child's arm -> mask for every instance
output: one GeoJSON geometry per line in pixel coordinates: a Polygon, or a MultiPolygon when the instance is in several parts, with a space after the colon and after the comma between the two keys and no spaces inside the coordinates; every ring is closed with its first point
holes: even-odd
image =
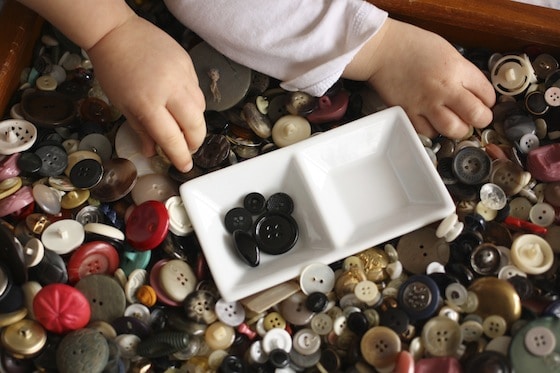
{"type": "Polygon", "coordinates": [[[191,60],[183,48],[164,32],[136,15],[122,0],[19,0],[25,5],[36,11],[87,52],[94,65],[95,75],[112,103],[125,115],[132,126],[141,136],[146,154],[153,154],[155,141],[178,169],[186,171],[192,167],[191,154],[200,146],[204,138],[206,129],[203,115],[205,103],[191,60]]]}
{"type": "Polygon", "coordinates": [[[481,71],[459,54],[454,47],[438,35],[398,21],[388,19],[378,33],[369,40],[346,68],[343,76],[352,79],[368,81],[376,90],[388,105],[402,105],[419,133],[432,137],[439,133],[452,138],[461,138],[468,132],[469,126],[480,128],[489,124],[492,119],[491,107],[495,102],[495,93],[490,83],[481,71]]]}

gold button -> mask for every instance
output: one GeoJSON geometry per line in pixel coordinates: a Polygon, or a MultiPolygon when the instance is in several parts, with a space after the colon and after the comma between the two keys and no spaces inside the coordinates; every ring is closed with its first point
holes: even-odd
{"type": "Polygon", "coordinates": [[[0,313],[0,328],[13,324],[21,320],[27,316],[27,309],[24,307],[20,309],[9,313],[0,313]]]}
{"type": "Polygon", "coordinates": [[[474,313],[484,318],[493,315],[501,316],[506,321],[509,327],[515,321],[519,319],[521,315],[521,301],[515,289],[508,281],[493,277],[483,277],[474,281],[468,289],[475,293],[478,299],[478,306],[474,313]]]}
{"type": "Polygon", "coordinates": [[[77,207],[81,205],[87,201],[90,195],[90,190],[75,190],[67,193],[62,197],[61,202],[61,207],[64,209],[72,209],[77,207]]]}
{"type": "Polygon", "coordinates": [[[25,220],[27,228],[33,233],[38,235],[42,234],[43,230],[51,223],[45,214],[38,213],[33,213],[28,215],[25,220]]]}
{"type": "Polygon", "coordinates": [[[11,177],[0,182],[0,200],[9,196],[13,194],[22,187],[22,179],[19,177],[11,177]]]}
{"type": "Polygon", "coordinates": [[[28,319],[24,319],[7,327],[2,331],[1,340],[2,346],[17,358],[27,358],[32,357],[42,350],[47,340],[47,334],[45,330],[38,322],[28,319]]]}
{"type": "Polygon", "coordinates": [[[377,282],[383,281],[387,276],[385,270],[389,262],[389,258],[386,252],[381,249],[377,248],[370,248],[356,255],[364,263],[363,267],[366,274],[368,280],[372,281],[377,282]]]}
{"type": "Polygon", "coordinates": [[[334,289],[337,296],[340,300],[345,294],[354,293],[354,290],[357,284],[363,281],[368,280],[363,270],[357,268],[353,268],[349,270],[342,273],[336,280],[334,289]]]}

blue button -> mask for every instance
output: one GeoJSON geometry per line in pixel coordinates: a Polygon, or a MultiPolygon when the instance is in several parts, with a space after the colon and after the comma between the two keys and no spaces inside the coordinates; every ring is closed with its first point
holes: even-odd
{"type": "Polygon", "coordinates": [[[432,279],[425,275],[415,275],[410,277],[399,287],[398,300],[400,307],[407,313],[411,320],[420,320],[425,319],[434,314],[440,305],[441,299],[437,283],[432,279]]]}

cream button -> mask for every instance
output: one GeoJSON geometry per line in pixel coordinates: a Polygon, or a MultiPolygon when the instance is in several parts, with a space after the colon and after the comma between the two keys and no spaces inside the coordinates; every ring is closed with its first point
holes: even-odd
{"type": "Polygon", "coordinates": [[[494,65],[491,71],[490,75],[492,83],[495,89],[500,93],[507,96],[514,96],[523,92],[532,83],[536,83],[536,76],[531,63],[527,55],[523,54],[522,56],[512,55],[507,55],[498,60],[494,65]]]}
{"type": "Polygon", "coordinates": [[[347,330],[347,318],[344,314],[337,317],[333,320],[333,331],[335,335],[340,336],[344,334],[347,330]]]}
{"type": "Polygon", "coordinates": [[[529,213],[531,209],[532,205],[528,199],[524,197],[517,197],[513,199],[509,202],[510,210],[510,216],[518,218],[522,220],[529,220],[529,213]]]}
{"type": "Polygon", "coordinates": [[[263,320],[263,324],[265,331],[269,331],[275,328],[284,329],[286,326],[286,322],[282,315],[278,312],[274,311],[272,311],[265,316],[263,320]]]}
{"type": "Polygon", "coordinates": [[[513,264],[527,274],[542,274],[552,267],[554,259],[554,254],[551,247],[544,239],[539,236],[531,234],[525,234],[517,237],[513,242],[511,248],[511,259],[513,264]]]}
{"type": "Polygon", "coordinates": [[[5,155],[9,155],[27,150],[33,146],[37,138],[37,128],[31,123],[22,119],[8,119],[0,122],[0,154],[5,155]]]}
{"type": "Polygon", "coordinates": [[[490,315],[484,319],[482,325],[484,333],[487,337],[492,339],[504,335],[507,329],[507,325],[506,320],[502,317],[498,315],[490,315]]]}
{"type": "Polygon", "coordinates": [[[159,275],[159,284],[161,288],[169,298],[176,302],[182,302],[195,289],[197,282],[196,276],[189,265],[181,259],[175,259],[169,261],[162,266],[159,275]]]}
{"type": "Polygon", "coordinates": [[[132,199],[136,205],[139,205],[150,200],[158,201],[163,203],[166,200],[171,197],[179,194],[178,192],[176,183],[170,179],[167,175],[159,174],[146,174],[148,175],[139,176],[131,192],[132,199]]]}
{"type": "Polygon", "coordinates": [[[445,290],[445,296],[448,303],[455,306],[460,306],[464,305],[467,301],[468,297],[468,292],[466,288],[462,284],[455,282],[447,286],[445,290]]]}
{"type": "Polygon", "coordinates": [[[26,242],[23,248],[24,260],[27,267],[34,267],[40,263],[44,256],[44,246],[42,242],[37,238],[33,237],[26,242]]]}
{"type": "Polygon", "coordinates": [[[435,234],[439,238],[444,238],[447,242],[451,242],[455,240],[463,230],[464,226],[463,222],[459,222],[457,214],[453,213],[442,220],[437,229],[435,234]]]}
{"type": "Polygon", "coordinates": [[[377,369],[382,369],[391,367],[395,364],[398,353],[401,351],[401,341],[399,337],[392,329],[382,326],[378,326],[368,330],[363,336],[360,342],[360,350],[365,361],[377,369]]]}
{"type": "Polygon", "coordinates": [[[250,345],[249,352],[249,359],[250,363],[257,364],[263,364],[267,362],[268,358],[267,354],[263,351],[262,344],[262,340],[258,340],[254,342],[250,345]]]}
{"type": "Polygon", "coordinates": [[[342,268],[345,272],[346,271],[353,269],[364,270],[364,267],[362,262],[361,259],[356,256],[350,256],[346,258],[345,258],[343,262],[342,268]]]}
{"type": "Polygon", "coordinates": [[[481,338],[484,332],[483,327],[481,323],[474,320],[465,320],[460,326],[464,342],[474,342],[481,338]]]}
{"type": "Polygon", "coordinates": [[[456,352],[461,344],[462,338],[462,333],[459,324],[455,321],[443,316],[437,316],[430,319],[423,328],[421,338],[426,351],[433,356],[451,356],[456,352]]]}
{"type": "Polygon", "coordinates": [[[300,287],[304,294],[308,295],[314,292],[328,293],[333,290],[335,283],[335,274],[331,267],[327,265],[318,263],[314,263],[305,267],[301,273],[300,278],[300,287]]]}
{"type": "Polygon", "coordinates": [[[292,115],[286,115],[276,121],[272,129],[272,137],[274,144],[281,148],[295,143],[310,137],[311,133],[311,127],[308,121],[303,117],[292,115]]]}
{"type": "Polygon", "coordinates": [[[119,334],[114,340],[118,347],[122,357],[129,359],[135,358],[137,355],[137,348],[141,341],[139,337],[133,334],[119,334]]]}
{"type": "Polygon", "coordinates": [[[9,196],[13,194],[18,191],[21,187],[23,183],[21,178],[16,176],[17,177],[11,177],[0,181],[0,200],[9,196]]]}
{"type": "Polygon", "coordinates": [[[527,277],[527,275],[522,271],[514,265],[509,264],[511,265],[506,265],[501,268],[498,273],[498,278],[505,280],[507,280],[515,276],[527,277]]]}
{"type": "Polygon", "coordinates": [[[119,241],[124,241],[125,237],[124,233],[117,228],[106,224],[94,222],[84,224],[84,228],[85,232],[95,234],[103,237],[107,237],[119,241]]]}
{"type": "Polygon", "coordinates": [[[529,213],[529,218],[531,222],[537,225],[545,227],[549,226],[554,222],[555,218],[555,212],[554,207],[547,203],[543,202],[535,204],[530,210],[529,213]]]}
{"type": "Polygon", "coordinates": [[[45,213],[52,215],[56,215],[60,212],[61,208],[61,196],[58,191],[53,188],[47,186],[43,184],[37,184],[33,186],[32,191],[34,199],[37,204],[45,213]]]}
{"type": "Polygon", "coordinates": [[[61,255],[69,253],[79,247],[83,243],[85,236],[84,227],[77,221],[69,219],[63,219],[50,224],[50,225],[45,228],[41,236],[41,240],[44,246],[44,247],[61,255]]]}
{"type": "Polygon", "coordinates": [[[475,212],[481,216],[487,221],[491,221],[495,219],[497,215],[497,210],[487,207],[484,203],[480,202],[478,202],[475,208],[475,212]]]}
{"type": "Polygon", "coordinates": [[[319,335],[323,336],[328,335],[332,331],[333,327],[333,322],[332,318],[328,315],[324,313],[319,313],[312,318],[310,322],[311,329],[319,335]]]}
{"type": "Polygon", "coordinates": [[[365,303],[369,306],[371,306],[377,303],[381,297],[381,295],[376,284],[373,281],[365,280],[358,283],[354,289],[354,293],[357,298],[361,301],[365,303]]]}
{"type": "Polygon", "coordinates": [[[220,321],[216,321],[207,327],[204,336],[205,341],[208,346],[213,350],[217,350],[221,349],[226,350],[233,344],[235,337],[235,331],[232,327],[225,324],[220,321]]]}
{"type": "Polygon", "coordinates": [[[181,236],[186,236],[194,230],[191,222],[184,205],[182,200],[180,196],[172,196],[165,201],[165,207],[167,208],[169,215],[169,230],[176,235],[181,236]]]}
{"type": "Polygon", "coordinates": [[[321,345],[321,337],[315,332],[312,329],[306,328],[300,330],[294,334],[293,339],[293,348],[298,352],[303,355],[311,355],[320,349],[321,345]]]}
{"type": "Polygon", "coordinates": [[[274,328],[267,331],[262,340],[262,346],[264,351],[268,354],[272,351],[276,349],[280,349],[287,352],[291,351],[292,345],[292,339],[289,333],[284,329],[274,328]]]}
{"type": "Polygon", "coordinates": [[[45,75],[38,77],[36,80],[36,86],[39,90],[44,91],[53,91],[57,89],[58,83],[56,79],[53,76],[49,75],[45,75]]]}

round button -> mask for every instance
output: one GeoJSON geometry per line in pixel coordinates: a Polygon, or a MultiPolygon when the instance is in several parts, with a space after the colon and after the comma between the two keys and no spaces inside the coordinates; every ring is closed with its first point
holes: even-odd
{"type": "Polygon", "coordinates": [[[67,265],[69,280],[71,283],[75,283],[86,276],[93,274],[102,274],[113,275],[119,265],[119,255],[116,249],[109,243],[101,241],[92,241],[81,245],[77,250],[73,252],[67,265]]]}
{"type": "Polygon", "coordinates": [[[9,196],[13,194],[22,187],[22,179],[19,177],[11,177],[0,181],[0,200],[9,196]]]}
{"type": "Polygon", "coordinates": [[[69,177],[73,184],[78,188],[88,189],[93,187],[99,183],[102,177],[103,173],[103,168],[100,163],[93,159],[84,159],[79,161],[72,166],[70,170],[69,177]]]}
{"type": "Polygon", "coordinates": [[[159,285],[161,288],[169,298],[176,302],[183,302],[188,295],[193,292],[196,286],[197,280],[195,275],[189,264],[179,259],[173,259],[165,263],[161,268],[159,272],[159,285]]]}
{"type": "Polygon", "coordinates": [[[354,293],[359,300],[370,306],[371,306],[377,303],[381,297],[381,295],[376,284],[373,281],[365,280],[359,282],[354,289],[354,293]]]}
{"type": "Polygon", "coordinates": [[[75,102],[64,94],[53,91],[39,91],[31,91],[27,92],[22,96],[21,103],[21,109],[26,120],[40,127],[45,127],[49,128],[65,126],[71,123],[74,119],[76,115],[75,102]]]}
{"type": "Polygon", "coordinates": [[[66,209],[73,209],[78,207],[85,203],[89,199],[90,195],[89,190],[74,190],[67,193],[62,197],[61,202],[61,208],[66,209]]]}
{"type": "Polygon", "coordinates": [[[33,186],[33,196],[36,203],[44,212],[51,215],[55,215],[59,213],[61,209],[61,197],[59,193],[53,188],[47,186],[43,184],[37,184],[33,186]]]}
{"type": "Polygon", "coordinates": [[[495,62],[490,75],[493,86],[501,94],[509,96],[514,96],[521,93],[532,83],[536,82],[536,77],[531,63],[527,55],[520,56],[514,55],[507,55],[495,62]]]}
{"type": "Polygon", "coordinates": [[[237,230],[241,230],[246,232],[250,231],[253,225],[252,216],[249,210],[241,207],[236,207],[229,210],[226,214],[224,218],[224,225],[228,232],[233,233],[237,230]]]}
{"type": "Polygon", "coordinates": [[[291,351],[292,345],[292,339],[289,333],[284,329],[274,328],[267,331],[262,340],[262,346],[264,351],[268,354],[272,351],[276,349],[280,349],[287,352],[291,351]]]}
{"type": "Polygon", "coordinates": [[[511,200],[509,204],[510,208],[510,216],[517,218],[521,220],[529,220],[529,213],[532,206],[531,202],[527,198],[523,197],[516,197],[511,200]]]}
{"type": "Polygon", "coordinates": [[[213,350],[217,350],[221,349],[226,350],[232,345],[235,339],[235,330],[230,326],[225,324],[220,321],[217,321],[208,326],[204,334],[204,338],[208,346],[213,350]]]}
{"type": "Polygon", "coordinates": [[[188,318],[198,323],[203,323],[209,325],[217,320],[217,315],[215,310],[217,298],[212,293],[206,290],[199,289],[189,294],[183,303],[186,314],[188,318]]]}
{"type": "Polygon", "coordinates": [[[224,135],[210,134],[205,139],[200,148],[192,156],[193,162],[198,166],[204,169],[211,169],[220,166],[227,160],[230,153],[231,147],[230,143],[224,135]]]}
{"type": "Polygon", "coordinates": [[[272,130],[272,139],[275,145],[279,147],[284,147],[298,142],[308,138],[311,136],[311,125],[306,119],[300,116],[291,115],[287,115],[278,119],[274,124],[272,130]]]}
{"type": "Polygon", "coordinates": [[[533,205],[529,212],[529,218],[531,222],[535,224],[543,227],[547,227],[551,225],[555,220],[556,213],[553,207],[549,204],[545,202],[538,203],[533,205]]]}
{"type": "Polygon", "coordinates": [[[304,294],[308,295],[315,292],[320,292],[326,294],[333,290],[335,283],[335,276],[334,272],[330,266],[318,263],[314,263],[305,267],[301,272],[299,281],[300,283],[300,287],[304,294]]]}
{"type": "Polygon", "coordinates": [[[536,356],[546,356],[550,354],[555,350],[556,344],[556,338],[553,332],[547,328],[541,326],[537,326],[528,330],[525,335],[524,342],[526,349],[531,353],[536,356]]]}
{"type": "Polygon", "coordinates": [[[332,318],[328,315],[324,313],[320,313],[315,315],[311,320],[310,325],[313,331],[322,336],[328,335],[332,331],[333,327],[333,322],[332,318]]]}
{"type": "Polygon", "coordinates": [[[560,106],[560,88],[555,86],[554,86],[547,88],[544,93],[544,95],[546,103],[552,107],[556,107],[560,106]]]}
{"type": "Polygon", "coordinates": [[[446,242],[451,242],[455,240],[461,233],[463,231],[464,225],[462,222],[459,222],[457,214],[453,213],[441,221],[436,231],[436,237],[441,238],[445,238],[446,242]]]}
{"type": "Polygon", "coordinates": [[[399,336],[394,331],[389,328],[381,326],[377,326],[368,330],[361,339],[360,344],[360,349],[364,360],[378,370],[391,367],[396,363],[397,356],[401,349],[401,342],[399,336]]]}
{"type": "Polygon", "coordinates": [[[448,243],[442,238],[436,238],[435,229],[429,227],[425,227],[406,234],[400,238],[397,247],[400,262],[402,263],[404,269],[414,274],[419,274],[424,273],[428,265],[433,262],[437,262],[441,264],[446,265],[449,259],[450,252],[448,243]]]}
{"type": "Polygon", "coordinates": [[[170,221],[169,222],[169,230],[173,233],[178,236],[185,236],[192,232],[193,232],[193,227],[184,205],[182,199],[178,196],[173,196],[165,201],[165,205],[168,211],[170,221]]]}
{"type": "Polygon", "coordinates": [[[532,63],[532,65],[536,74],[539,79],[544,80],[552,72],[558,69],[559,65],[558,61],[550,54],[542,53],[535,57],[532,63]]]}
{"type": "Polygon", "coordinates": [[[506,206],[507,202],[507,197],[502,189],[498,185],[491,183],[486,183],[481,187],[480,192],[480,199],[483,204],[487,207],[494,210],[501,210],[506,206]]]}
{"type": "Polygon", "coordinates": [[[244,197],[243,203],[243,207],[247,210],[252,214],[259,214],[263,212],[265,208],[266,201],[264,196],[260,193],[256,192],[251,192],[244,197]]]}
{"type": "Polygon", "coordinates": [[[483,335],[484,331],[482,324],[480,322],[473,320],[465,320],[460,326],[462,332],[463,340],[466,342],[474,342],[478,340],[483,335]]]}
{"type": "Polygon", "coordinates": [[[215,312],[219,320],[225,324],[230,326],[235,327],[241,324],[245,321],[245,310],[242,305],[238,302],[228,302],[223,299],[219,299],[215,305],[215,312]]]}
{"type": "Polygon", "coordinates": [[[466,288],[461,284],[457,282],[455,282],[448,285],[445,289],[445,295],[447,302],[451,303],[452,305],[461,306],[466,303],[468,296],[468,292],[466,288]]]}
{"type": "Polygon", "coordinates": [[[509,196],[519,193],[524,186],[528,183],[531,178],[531,174],[525,171],[519,166],[508,160],[504,160],[502,161],[497,161],[492,164],[492,170],[489,181],[499,186],[509,196]]]}
{"type": "Polygon", "coordinates": [[[27,150],[33,146],[37,138],[37,129],[33,124],[25,120],[19,119],[8,119],[0,122],[0,154],[9,155],[27,150]]]}
{"type": "Polygon", "coordinates": [[[56,355],[57,367],[61,373],[68,373],[78,371],[102,371],[107,364],[109,357],[109,347],[107,341],[103,335],[97,331],[89,328],[86,328],[71,332],[64,336],[56,351],[56,355]]]}
{"type": "Polygon", "coordinates": [[[268,212],[260,217],[255,223],[255,238],[259,248],[262,252],[273,255],[283,254],[293,248],[297,241],[299,236],[299,229],[295,220],[291,215],[287,215],[279,212],[268,212]]]}
{"type": "Polygon", "coordinates": [[[91,312],[91,320],[95,321],[99,320],[109,322],[123,315],[126,305],[126,298],[123,290],[117,281],[113,278],[106,275],[93,274],[82,278],[75,286],[86,298],[90,304],[91,312]]]}
{"type": "Polygon", "coordinates": [[[23,358],[33,357],[35,355],[44,347],[47,341],[47,334],[43,327],[37,322],[33,320],[23,319],[12,324],[3,329],[0,338],[3,347],[16,357],[23,358]]]}
{"type": "Polygon", "coordinates": [[[491,159],[483,149],[474,147],[465,147],[457,152],[454,157],[452,166],[455,177],[461,182],[468,185],[475,185],[480,184],[486,180],[490,174],[491,164],[491,159]]]}
{"type": "Polygon", "coordinates": [[[513,264],[527,274],[541,274],[550,269],[554,261],[554,254],[548,242],[539,236],[531,234],[525,234],[517,237],[513,242],[511,248],[511,259],[513,264]]]}
{"type": "Polygon", "coordinates": [[[78,150],[78,151],[73,152],[67,156],[67,165],[64,171],[65,175],[69,176],[72,169],[75,165],[81,161],[88,159],[93,160],[101,164],[101,158],[96,153],[89,151],[82,151],[78,150]]]}
{"type": "Polygon", "coordinates": [[[557,343],[550,353],[543,356],[542,353],[550,349],[548,342],[548,332],[543,332],[543,328],[551,332],[556,340],[560,334],[560,320],[555,317],[541,317],[528,322],[517,331],[512,337],[508,355],[510,359],[512,367],[515,372],[529,372],[533,371],[537,372],[553,372],[558,370],[558,358],[560,354],[557,343]],[[533,338],[526,339],[529,333],[533,338]]]}
{"type": "Polygon", "coordinates": [[[33,311],[37,320],[48,330],[52,332],[62,334],[85,327],[90,320],[91,310],[88,301],[82,293],[75,288],[65,284],[51,284],[43,287],[35,296],[33,302],[33,311]]]}
{"type": "Polygon", "coordinates": [[[522,152],[526,154],[530,152],[530,151],[539,147],[540,143],[539,139],[536,135],[531,133],[527,133],[520,138],[519,143],[519,148],[522,152]]]}
{"type": "Polygon", "coordinates": [[[263,325],[266,331],[269,331],[275,328],[284,329],[286,326],[286,321],[282,315],[278,312],[274,311],[269,313],[264,317],[263,321],[263,325]]]}
{"type": "Polygon", "coordinates": [[[280,212],[286,214],[292,214],[294,209],[294,203],[292,198],[286,193],[279,192],[271,195],[266,202],[266,210],[271,211],[280,212]]]}
{"type": "Polygon", "coordinates": [[[35,150],[35,154],[41,159],[41,167],[39,170],[39,174],[43,176],[56,176],[62,174],[65,170],[68,165],[68,156],[63,148],[55,145],[39,145],[39,147],[35,150]]]}
{"type": "Polygon", "coordinates": [[[400,307],[407,313],[412,320],[418,320],[425,319],[434,314],[440,304],[440,296],[437,283],[429,277],[425,275],[415,275],[408,278],[399,288],[398,298],[400,307]]]}
{"type": "MultiPolygon", "coordinates": [[[[307,325],[310,321],[313,316],[314,316],[314,312],[309,310],[306,305],[306,302],[308,298],[303,292],[296,292],[280,303],[278,307],[279,311],[283,316],[287,322],[293,325],[300,326],[307,325]]],[[[311,293],[314,294],[322,294],[320,293],[311,293]]]]}
{"type": "Polygon", "coordinates": [[[147,201],[135,207],[127,220],[125,237],[131,245],[138,250],[144,251],[153,249],[159,245],[164,240],[168,230],[169,222],[169,216],[165,205],[160,201],[147,201]]]}
{"type": "Polygon", "coordinates": [[[484,334],[489,338],[493,339],[504,335],[507,328],[507,324],[503,317],[496,315],[490,315],[484,319],[482,325],[484,334]]]}
{"type": "Polygon", "coordinates": [[[472,312],[482,317],[486,317],[492,315],[498,315],[504,318],[508,324],[513,322],[519,319],[521,315],[521,301],[514,287],[507,281],[499,279],[495,277],[489,276],[476,279],[469,287],[469,291],[473,292],[478,300],[478,305],[473,307],[472,312]]]}
{"type": "Polygon", "coordinates": [[[83,243],[85,236],[84,227],[77,221],[69,219],[63,219],[50,224],[50,225],[45,228],[41,236],[41,240],[45,247],[46,248],[58,254],[64,255],[71,252],[77,248],[83,243]]]}
{"type": "Polygon", "coordinates": [[[456,321],[444,316],[436,316],[428,321],[423,328],[422,331],[421,339],[426,350],[430,355],[442,357],[445,356],[453,356],[458,350],[462,341],[462,335],[460,326],[456,321]]]}
{"type": "Polygon", "coordinates": [[[475,248],[471,255],[470,263],[473,270],[478,274],[487,276],[490,275],[496,275],[501,267],[501,260],[502,260],[500,252],[495,245],[488,243],[484,243],[475,248]]]}
{"type": "Polygon", "coordinates": [[[137,179],[137,173],[136,166],[130,160],[122,158],[113,158],[102,163],[103,173],[101,180],[91,189],[92,196],[102,202],[114,202],[126,196],[135,186],[137,179]]]}
{"type": "Polygon", "coordinates": [[[110,159],[112,154],[112,148],[111,144],[109,140],[105,135],[98,133],[93,133],[87,135],[81,139],[78,149],[81,150],[85,150],[94,152],[99,155],[102,161],[106,161],[110,159]]]}
{"type": "Polygon", "coordinates": [[[321,337],[315,332],[311,329],[307,328],[303,328],[294,334],[293,339],[293,348],[299,353],[306,356],[311,355],[318,351],[321,346],[321,337]]]}
{"type": "Polygon", "coordinates": [[[135,204],[138,205],[151,200],[156,201],[163,202],[172,196],[178,195],[177,184],[166,175],[162,174],[151,173],[146,175],[139,176],[134,186],[131,191],[131,196],[135,204]]]}

